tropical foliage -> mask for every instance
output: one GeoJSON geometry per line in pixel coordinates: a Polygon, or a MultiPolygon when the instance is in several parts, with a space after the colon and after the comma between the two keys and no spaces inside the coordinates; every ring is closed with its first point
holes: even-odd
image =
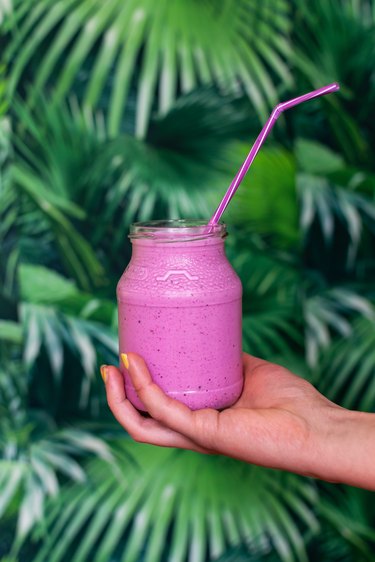
{"type": "Polygon", "coordinates": [[[281,118],[224,217],[230,229],[226,253],[242,279],[244,290],[243,343],[247,351],[290,367],[344,407],[375,411],[375,168],[371,154],[375,146],[374,107],[375,4],[370,0],[271,0],[179,1],[15,0],[0,3],[0,199],[1,203],[0,384],[0,561],[5,562],[44,561],[224,561],[373,561],[375,512],[372,494],[352,488],[336,487],[222,458],[135,444],[108,415],[98,365],[117,361],[115,285],[131,255],[127,234],[130,222],[152,218],[208,218],[238,168],[273,104],[334,80],[341,82],[341,93],[303,105],[281,118]]]}

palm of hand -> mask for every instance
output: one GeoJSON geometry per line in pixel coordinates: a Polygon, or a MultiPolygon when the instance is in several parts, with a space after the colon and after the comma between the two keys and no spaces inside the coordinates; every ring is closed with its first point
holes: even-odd
{"type": "Polygon", "coordinates": [[[310,407],[329,403],[329,401],[314,388],[309,382],[278,365],[261,360],[244,353],[243,356],[244,380],[244,385],[242,393],[239,399],[231,408],[249,408],[254,409],[263,408],[281,408],[286,407],[297,411],[306,409],[301,407],[301,402],[307,401],[310,407]]]}
{"type": "Polygon", "coordinates": [[[330,408],[338,407],[319,393],[310,383],[281,367],[244,354],[244,386],[241,396],[234,405],[219,414],[224,435],[222,452],[253,463],[287,469],[290,465],[295,469],[299,465],[303,473],[303,448],[311,450],[309,442],[310,436],[324,430],[325,411],[330,408]],[[243,437],[234,444],[233,435],[236,426],[243,437]]]}

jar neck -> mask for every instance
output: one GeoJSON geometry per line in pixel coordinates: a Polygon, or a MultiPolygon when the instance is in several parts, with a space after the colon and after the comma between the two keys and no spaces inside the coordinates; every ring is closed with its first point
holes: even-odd
{"type": "Polygon", "coordinates": [[[158,242],[154,240],[136,239],[132,239],[132,257],[145,257],[149,258],[153,256],[182,255],[201,254],[224,253],[224,238],[213,238],[209,239],[192,240],[181,242],[158,242]]]}
{"type": "Polygon", "coordinates": [[[198,220],[167,220],[161,221],[154,221],[134,223],[130,227],[130,232],[129,237],[132,242],[144,241],[146,243],[165,244],[199,242],[208,243],[212,240],[220,240],[225,238],[227,234],[226,227],[224,223],[209,225],[208,221],[198,220]]]}

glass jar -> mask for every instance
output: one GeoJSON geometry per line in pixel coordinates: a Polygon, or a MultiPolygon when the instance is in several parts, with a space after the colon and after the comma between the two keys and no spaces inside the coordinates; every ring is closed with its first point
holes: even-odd
{"type": "MultiPolygon", "coordinates": [[[[119,353],[136,352],[145,359],[153,379],[168,395],[184,403],[193,409],[210,408],[221,409],[234,403],[240,395],[243,383],[242,368],[241,320],[242,285],[226,257],[224,247],[224,240],[227,234],[225,224],[208,226],[205,221],[168,220],[132,224],[129,237],[132,243],[132,257],[117,286],[119,325],[119,353]]],[[[120,366],[125,378],[126,395],[137,409],[145,410],[131,383],[126,369],[120,360],[120,366]]]]}

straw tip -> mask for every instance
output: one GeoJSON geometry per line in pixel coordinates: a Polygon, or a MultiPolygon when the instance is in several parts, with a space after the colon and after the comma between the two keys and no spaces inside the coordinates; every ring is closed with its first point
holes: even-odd
{"type": "Polygon", "coordinates": [[[336,91],[340,90],[340,84],[338,82],[334,82],[330,85],[332,86],[332,91],[336,91]]]}

